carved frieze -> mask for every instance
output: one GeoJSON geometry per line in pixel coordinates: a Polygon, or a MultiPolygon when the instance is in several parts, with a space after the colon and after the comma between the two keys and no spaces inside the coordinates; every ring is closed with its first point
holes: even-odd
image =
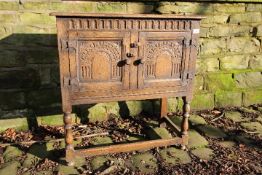
{"type": "Polygon", "coordinates": [[[129,19],[106,19],[86,18],[76,18],[68,20],[68,25],[70,30],[123,30],[165,30],[169,31],[180,30],[191,30],[192,26],[192,25],[191,21],[185,20],[160,19],[135,19],[137,20],[129,19]]]}

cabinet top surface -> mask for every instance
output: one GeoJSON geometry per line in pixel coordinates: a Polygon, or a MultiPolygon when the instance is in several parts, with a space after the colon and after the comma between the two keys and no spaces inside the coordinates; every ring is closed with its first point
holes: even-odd
{"type": "Polygon", "coordinates": [[[181,15],[163,14],[122,14],[96,13],[78,13],[58,12],[54,12],[49,14],[52,16],[61,17],[82,17],[101,18],[144,18],[163,19],[186,19],[191,20],[189,19],[200,20],[206,17],[195,15],[181,15]]]}

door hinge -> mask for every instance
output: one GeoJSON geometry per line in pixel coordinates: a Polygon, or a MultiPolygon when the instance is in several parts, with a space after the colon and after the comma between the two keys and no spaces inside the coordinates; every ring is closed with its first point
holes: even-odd
{"type": "Polygon", "coordinates": [[[66,87],[70,86],[71,82],[70,84],[70,78],[68,76],[64,76],[66,77],[63,77],[63,86],[66,87]]]}
{"type": "Polygon", "coordinates": [[[64,87],[74,86],[78,86],[79,84],[79,82],[77,78],[71,78],[67,76],[66,75],[63,79],[63,83],[64,87]]]}
{"type": "Polygon", "coordinates": [[[77,43],[77,41],[75,40],[61,39],[61,49],[64,50],[69,50],[67,49],[74,48],[75,50],[77,43]]]}
{"type": "Polygon", "coordinates": [[[190,73],[187,73],[187,79],[193,79],[194,78],[194,74],[190,73]]]}

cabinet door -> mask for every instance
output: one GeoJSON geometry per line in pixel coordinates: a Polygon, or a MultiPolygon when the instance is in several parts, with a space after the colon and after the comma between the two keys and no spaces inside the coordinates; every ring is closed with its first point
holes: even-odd
{"type": "Polygon", "coordinates": [[[70,67],[70,71],[74,86],[74,91],[98,91],[108,93],[108,91],[116,91],[129,88],[129,65],[126,64],[126,54],[128,50],[130,43],[130,34],[127,32],[112,32],[90,31],[69,31],[69,48],[71,47],[75,48],[69,51],[70,67]]]}
{"type": "Polygon", "coordinates": [[[138,66],[138,88],[145,88],[150,87],[154,88],[157,87],[180,86],[185,85],[186,74],[188,67],[188,61],[190,54],[189,44],[190,38],[190,32],[140,32],[139,37],[139,55],[140,63],[138,66]]]}

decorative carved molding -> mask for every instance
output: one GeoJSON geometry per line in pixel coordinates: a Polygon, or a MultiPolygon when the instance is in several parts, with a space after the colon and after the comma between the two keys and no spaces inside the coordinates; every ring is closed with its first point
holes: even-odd
{"type": "Polygon", "coordinates": [[[68,21],[69,25],[68,25],[70,30],[81,30],[85,29],[90,30],[161,30],[161,31],[165,30],[169,31],[180,30],[191,30],[192,28],[192,22],[187,20],[183,20],[161,19],[156,19],[158,20],[150,19],[135,19],[137,20],[129,19],[107,19],[85,18],[74,18],[69,20],[68,21]]]}
{"type": "Polygon", "coordinates": [[[118,63],[121,59],[121,52],[122,42],[120,41],[79,41],[79,53],[78,51],[79,66],[80,68],[79,73],[81,80],[88,81],[101,81],[116,80],[120,80],[121,76],[121,67],[118,66],[118,63]],[[94,71],[93,70],[94,67],[100,67],[94,71]],[[99,76],[102,74],[103,72],[103,76],[99,76]]]}

